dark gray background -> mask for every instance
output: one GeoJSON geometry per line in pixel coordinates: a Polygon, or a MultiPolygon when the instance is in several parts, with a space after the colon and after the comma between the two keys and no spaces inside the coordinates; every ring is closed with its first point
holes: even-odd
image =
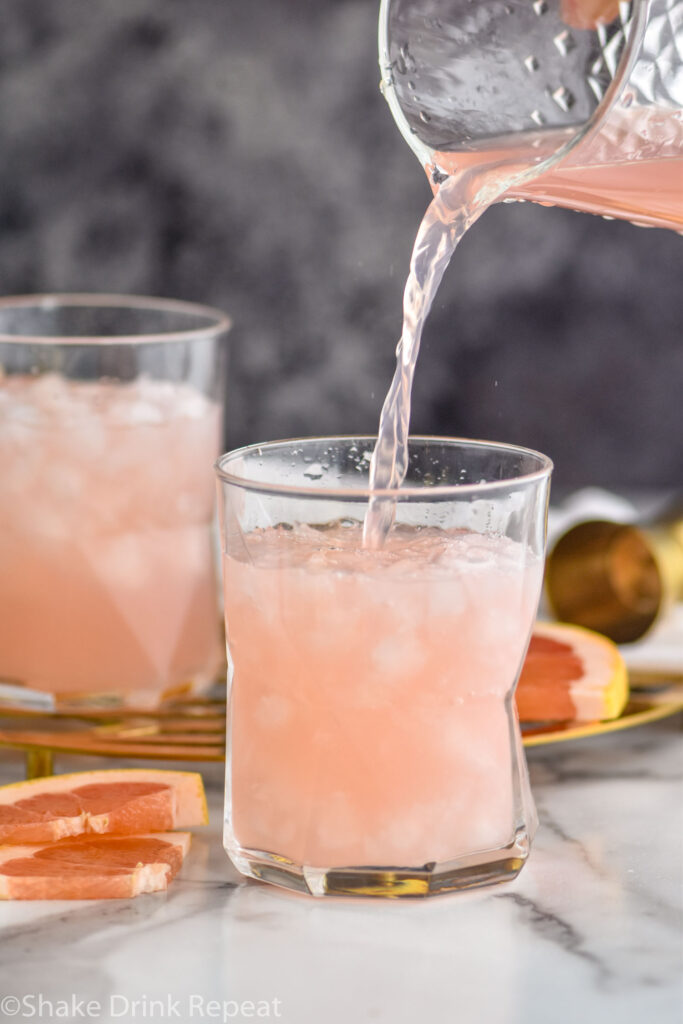
{"type": "MultiPolygon", "coordinates": [[[[295,434],[373,431],[390,377],[411,242],[430,195],[425,176],[397,131],[377,87],[376,0],[3,0],[0,15],[0,291],[5,294],[51,290],[118,291],[202,300],[225,308],[235,320],[228,412],[229,446],[295,434]]],[[[678,484],[683,477],[683,369],[680,238],[670,233],[527,204],[491,209],[469,234],[453,261],[426,332],[415,393],[412,429],[518,442],[542,449],[556,461],[559,489],[586,483],[641,487],[678,484]]]]}

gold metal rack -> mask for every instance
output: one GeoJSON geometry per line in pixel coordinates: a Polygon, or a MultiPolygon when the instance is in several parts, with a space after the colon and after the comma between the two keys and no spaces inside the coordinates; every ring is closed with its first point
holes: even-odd
{"type": "Polygon", "coordinates": [[[170,701],[152,712],[126,710],[50,711],[31,710],[7,703],[0,706],[0,718],[3,726],[0,730],[0,747],[25,752],[27,779],[52,774],[54,754],[64,754],[120,758],[202,762],[223,761],[225,754],[225,700],[218,696],[170,701]]]}

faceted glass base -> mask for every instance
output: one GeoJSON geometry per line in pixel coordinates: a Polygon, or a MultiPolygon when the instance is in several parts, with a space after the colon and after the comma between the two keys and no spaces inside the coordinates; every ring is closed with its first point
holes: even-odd
{"type": "Polygon", "coordinates": [[[528,857],[531,839],[526,829],[519,829],[510,844],[500,849],[483,851],[446,862],[425,864],[418,867],[382,867],[370,866],[323,868],[296,864],[287,858],[261,851],[242,848],[226,839],[226,851],[242,875],[314,896],[401,897],[422,897],[475,888],[512,880],[517,876],[528,857]]]}

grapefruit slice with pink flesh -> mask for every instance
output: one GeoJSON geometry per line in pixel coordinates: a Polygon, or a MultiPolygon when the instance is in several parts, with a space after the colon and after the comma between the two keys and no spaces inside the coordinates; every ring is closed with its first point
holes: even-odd
{"type": "Polygon", "coordinates": [[[191,843],[191,834],[187,832],[162,833],[127,836],[83,836],[41,845],[17,845],[0,847],[0,899],[40,900],[57,899],[129,898],[140,894],[165,890],[180,868],[191,843]]]}
{"type": "Polygon", "coordinates": [[[199,773],[153,769],[115,769],[61,775],[27,781],[0,787],[0,844],[40,844],[86,834],[132,835],[138,833],[158,832],[206,824],[208,817],[202,778],[199,773]]]}
{"type": "Polygon", "coordinates": [[[627,703],[629,691],[627,669],[617,645],[602,635],[579,626],[555,623],[536,623],[515,694],[520,722],[574,721],[579,722],[602,721],[618,718],[627,703]]]}

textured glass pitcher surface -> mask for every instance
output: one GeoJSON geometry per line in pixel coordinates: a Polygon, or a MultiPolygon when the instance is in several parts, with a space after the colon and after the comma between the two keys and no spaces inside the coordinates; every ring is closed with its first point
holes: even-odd
{"type": "Polygon", "coordinates": [[[536,167],[534,176],[510,190],[505,198],[527,199],[679,230],[683,229],[683,0],[634,0],[628,3],[591,0],[381,0],[379,42],[383,90],[399,128],[434,183],[470,164],[483,163],[512,146],[521,151],[542,145],[548,159],[536,167]]]}

